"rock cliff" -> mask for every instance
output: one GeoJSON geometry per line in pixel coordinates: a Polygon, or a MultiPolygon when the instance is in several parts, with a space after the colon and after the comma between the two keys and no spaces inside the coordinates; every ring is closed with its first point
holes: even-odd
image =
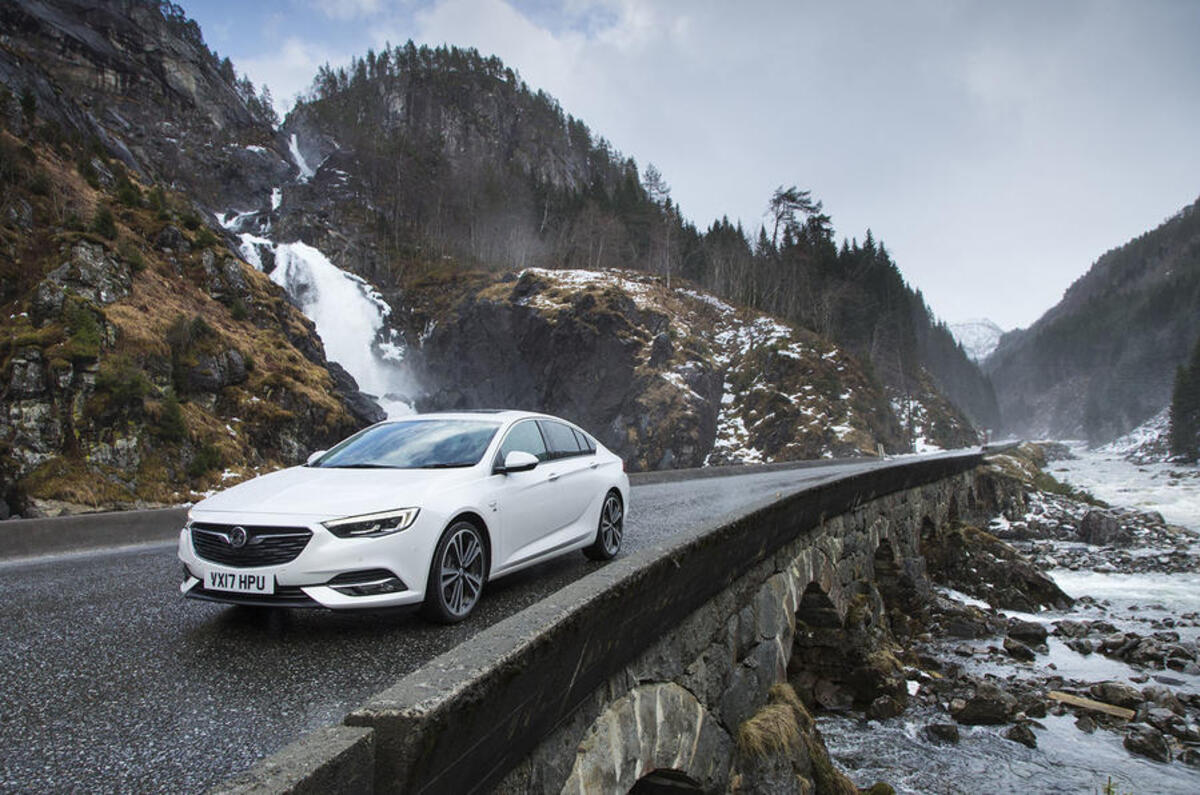
{"type": "Polygon", "coordinates": [[[238,93],[191,23],[175,7],[155,2],[92,2],[21,0],[0,7],[0,346],[0,513],[44,513],[185,501],[232,478],[293,462],[379,416],[376,406],[364,404],[352,377],[328,363],[313,326],[268,279],[232,255],[222,231],[203,210],[296,173],[276,133],[238,93]]]}
{"type": "Polygon", "coordinates": [[[737,309],[711,296],[637,271],[526,270],[504,275],[480,274],[418,284],[404,293],[411,359],[422,392],[417,402],[420,408],[442,409],[508,406],[549,411],[576,420],[622,456],[633,470],[860,455],[909,450],[913,433],[927,433],[931,444],[950,447],[975,443],[970,423],[931,391],[920,405],[928,429],[902,424],[889,405],[888,393],[857,360],[826,340],[751,310],[737,309]]]}

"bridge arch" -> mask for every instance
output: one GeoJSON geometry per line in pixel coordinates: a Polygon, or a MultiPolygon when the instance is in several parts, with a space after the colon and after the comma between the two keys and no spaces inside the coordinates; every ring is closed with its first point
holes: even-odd
{"type": "Polygon", "coordinates": [[[581,741],[569,776],[562,789],[563,793],[622,795],[632,792],[646,793],[665,792],[667,786],[675,786],[674,792],[703,791],[724,791],[733,745],[731,738],[701,702],[690,692],[674,682],[641,684],[613,703],[593,721],[581,741]]]}
{"type": "Polygon", "coordinates": [[[881,540],[876,548],[872,561],[874,580],[881,593],[886,593],[898,585],[901,571],[898,562],[898,557],[890,540],[886,538],[881,540]]]}
{"type": "Polygon", "coordinates": [[[691,792],[705,792],[702,784],[681,771],[671,770],[655,770],[639,779],[629,791],[631,795],[684,795],[691,792]]]}
{"type": "Polygon", "coordinates": [[[826,592],[820,583],[814,580],[808,584],[802,594],[796,612],[797,626],[803,625],[808,628],[817,628],[836,629],[842,626],[843,613],[826,592]]]}

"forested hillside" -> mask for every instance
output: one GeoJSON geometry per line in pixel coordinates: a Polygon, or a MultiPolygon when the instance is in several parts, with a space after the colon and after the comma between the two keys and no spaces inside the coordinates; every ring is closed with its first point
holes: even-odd
{"type": "MultiPolygon", "coordinates": [[[[767,219],[759,230],[747,230],[724,219],[700,231],[672,200],[666,180],[652,165],[642,169],[564,111],[550,95],[530,89],[513,70],[470,49],[417,47],[411,43],[354,61],[349,69],[322,68],[308,97],[285,119],[284,134],[294,135],[307,163],[326,162],[353,183],[339,203],[314,199],[313,214],[336,219],[337,236],[320,241],[338,252],[337,262],[388,288],[449,257],[484,268],[633,268],[677,279],[682,277],[733,302],[760,309],[827,336],[873,364],[877,377],[899,395],[916,394],[928,377],[982,426],[999,421],[992,386],[905,280],[883,244],[866,231],[863,240],[837,245],[831,218],[807,191],[783,187],[763,200],[767,219]]],[[[292,232],[311,235],[311,216],[299,214],[292,232]]]]}
{"type": "Polygon", "coordinates": [[[1027,330],[1008,333],[984,366],[995,382],[1007,428],[1016,434],[1062,438],[1085,438],[1094,443],[1107,442],[1159,413],[1169,403],[1176,367],[1184,362],[1200,330],[1200,204],[1198,200],[1153,230],[1101,256],[1094,265],[1067,290],[1062,300],[1027,330]]]}

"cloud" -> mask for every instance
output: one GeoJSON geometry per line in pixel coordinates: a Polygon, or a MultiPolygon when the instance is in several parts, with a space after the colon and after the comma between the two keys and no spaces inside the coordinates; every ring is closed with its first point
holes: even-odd
{"type": "Polygon", "coordinates": [[[332,51],[319,44],[296,37],[288,37],[276,51],[263,53],[255,57],[238,59],[237,67],[240,72],[248,76],[260,89],[264,84],[270,87],[276,107],[281,117],[291,108],[297,95],[305,93],[309,89],[319,67],[325,63],[340,64],[349,62],[351,54],[332,51]]]}
{"type": "Polygon", "coordinates": [[[309,0],[309,5],[331,19],[346,20],[376,16],[385,8],[380,0],[309,0]]]}

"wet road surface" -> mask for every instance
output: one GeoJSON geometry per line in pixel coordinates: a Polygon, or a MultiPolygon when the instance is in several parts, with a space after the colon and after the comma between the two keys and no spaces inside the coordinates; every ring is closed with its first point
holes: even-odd
{"type": "MultiPolygon", "coordinates": [[[[174,545],[157,545],[0,563],[0,791],[199,792],[244,769],[314,728],[339,722],[345,713],[418,666],[602,565],[575,553],[489,584],[475,614],[465,623],[449,627],[429,625],[409,610],[350,614],[321,610],[253,610],[182,599],[178,594],[179,568],[174,545]]],[[[634,486],[623,556],[669,537],[682,527],[744,512],[775,496],[792,493],[818,482],[879,466],[871,462],[634,486]]]]}

